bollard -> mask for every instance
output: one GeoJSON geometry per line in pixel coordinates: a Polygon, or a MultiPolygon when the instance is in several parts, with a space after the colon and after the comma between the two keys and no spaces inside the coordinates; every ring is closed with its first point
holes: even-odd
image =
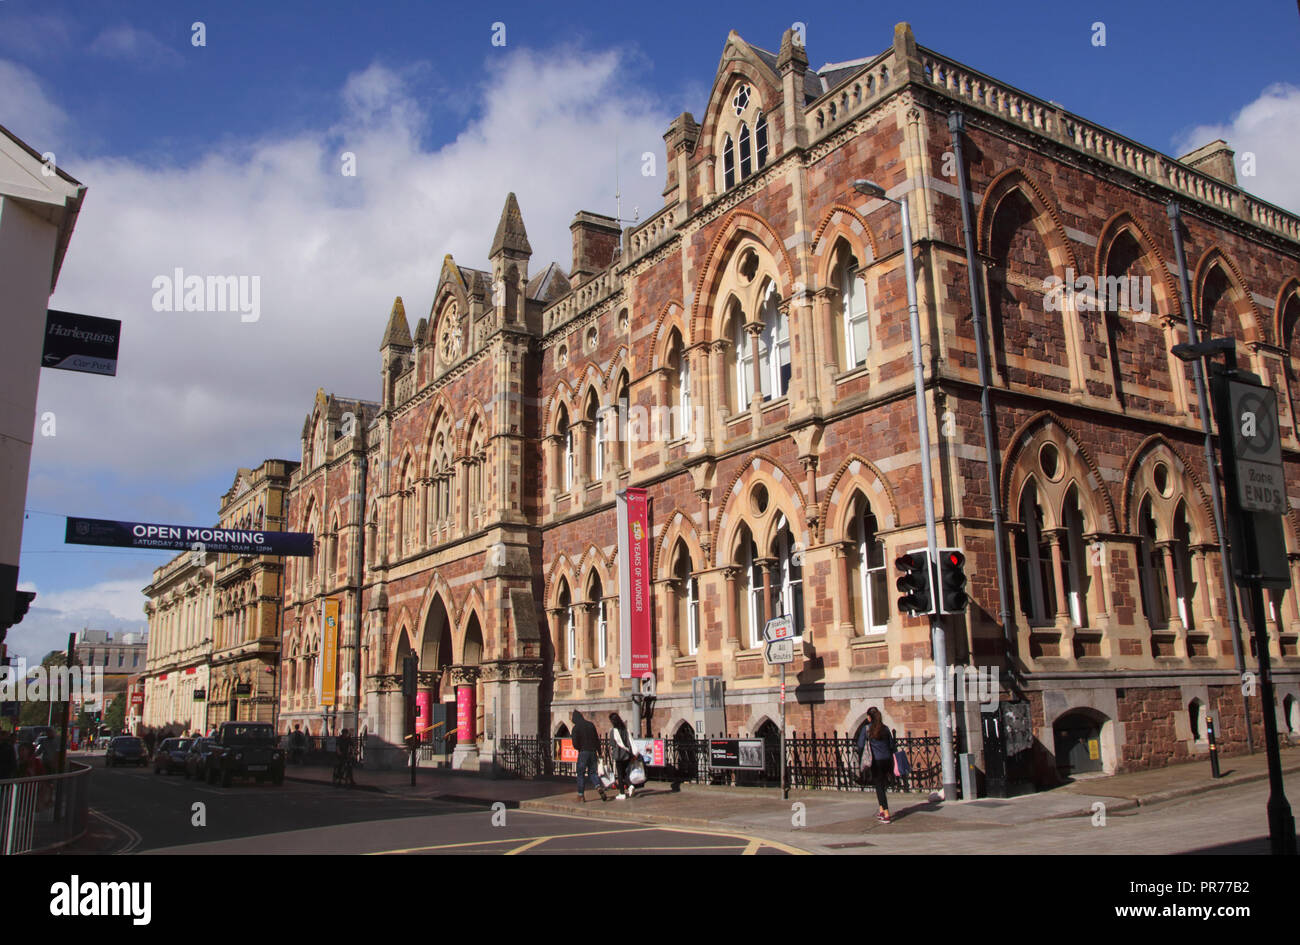
{"type": "Polygon", "coordinates": [[[1216,779],[1220,777],[1220,772],[1215,733],[1214,723],[1212,718],[1207,717],[1206,724],[1206,729],[1212,774],[1212,778],[1216,779]]]}

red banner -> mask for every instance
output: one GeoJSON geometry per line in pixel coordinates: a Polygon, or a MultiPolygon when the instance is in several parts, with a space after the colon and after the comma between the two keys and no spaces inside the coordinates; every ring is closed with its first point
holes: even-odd
{"type": "Polygon", "coordinates": [[[621,674],[626,678],[640,678],[653,672],[653,638],[651,622],[652,606],[650,574],[650,540],[648,520],[648,498],[645,488],[627,488],[618,501],[620,568],[620,612],[621,674]]]}
{"type": "Polygon", "coordinates": [[[416,693],[416,735],[421,736],[429,728],[431,719],[431,707],[432,693],[427,690],[416,693]]]}
{"type": "Polygon", "coordinates": [[[461,685],[456,688],[457,704],[457,745],[472,743],[476,739],[475,724],[475,687],[471,685],[461,685]]]}

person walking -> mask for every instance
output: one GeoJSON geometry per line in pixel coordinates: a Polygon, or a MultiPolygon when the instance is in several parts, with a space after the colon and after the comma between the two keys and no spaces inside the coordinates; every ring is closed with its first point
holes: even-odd
{"type": "Polygon", "coordinates": [[[336,752],[337,758],[334,779],[334,784],[341,784],[346,783],[349,787],[355,784],[353,777],[354,749],[353,739],[348,729],[343,728],[336,740],[336,752]]]}
{"type": "Polygon", "coordinates": [[[574,710],[572,714],[572,726],[571,735],[573,746],[578,755],[576,764],[577,796],[579,802],[585,802],[585,788],[588,778],[597,789],[603,803],[606,799],[605,790],[598,777],[597,766],[600,744],[599,736],[593,723],[585,718],[580,711],[574,710]]]}
{"type": "Polygon", "coordinates": [[[896,742],[893,734],[884,724],[878,707],[870,707],[867,714],[867,720],[858,737],[858,748],[864,773],[869,766],[871,780],[875,787],[879,807],[876,818],[880,823],[887,825],[891,822],[886,791],[886,787],[893,770],[896,742]]]}
{"type": "Polygon", "coordinates": [[[632,796],[634,789],[629,780],[628,773],[633,756],[631,740],[626,724],[615,711],[609,714],[611,729],[610,736],[616,770],[616,781],[619,791],[616,799],[622,800],[632,796]]]}
{"type": "Polygon", "coordinates": [[[306,746],[306,738],[301,729],[301,723],[295,723],[294,728],[289,740],[290,744],[290,758],[293,764],[302,764],[304,751],[306,746]]]}

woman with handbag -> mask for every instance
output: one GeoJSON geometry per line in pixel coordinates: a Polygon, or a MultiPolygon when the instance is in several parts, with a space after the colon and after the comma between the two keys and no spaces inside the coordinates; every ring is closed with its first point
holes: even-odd
{"type": "Polygon", "coordinates": [[[610,735],[616,771],[616,781],[619,792],[616,799],[621,800],[631,796],[634,790],[629,779],[629,766],[633,758],[631,739],[625,723],[615,711],[608,716],[612,727],[610,735]]]}
{"type": "Polygon", "coordinates": [[[894,754],[896,750],[896,742],[892,731],[884,724],[878,709],[873,707],[868,710],[866,726],[864,730],[865,742],[862,761],[865,769],[869,755],[871,779],[875,787],[879,808],[876,818],[881,823],[887,825],[891,822],[886,791],[888,780],[894,772],[894,754]]]}

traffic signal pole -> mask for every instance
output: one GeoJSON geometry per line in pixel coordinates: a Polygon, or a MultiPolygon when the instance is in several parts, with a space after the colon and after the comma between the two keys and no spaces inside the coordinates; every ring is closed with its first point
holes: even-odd
{"type": "Polygon", "coordinates": [[[958,798],[949,699],[945,688],[948,675],[946,636],[939,610],[937,597],[940,590],[938,570],[938,547],[933,496],[929,424],[924,385],[924,373],[908,195],[904,194],[899,200],[904,248],[904,260],[910,328],[921,469],[931,594],[931,609],[929,621],[936,680],[935,690],[939,722],[942,779],[944,800],[954,801],[958,798]]]}

